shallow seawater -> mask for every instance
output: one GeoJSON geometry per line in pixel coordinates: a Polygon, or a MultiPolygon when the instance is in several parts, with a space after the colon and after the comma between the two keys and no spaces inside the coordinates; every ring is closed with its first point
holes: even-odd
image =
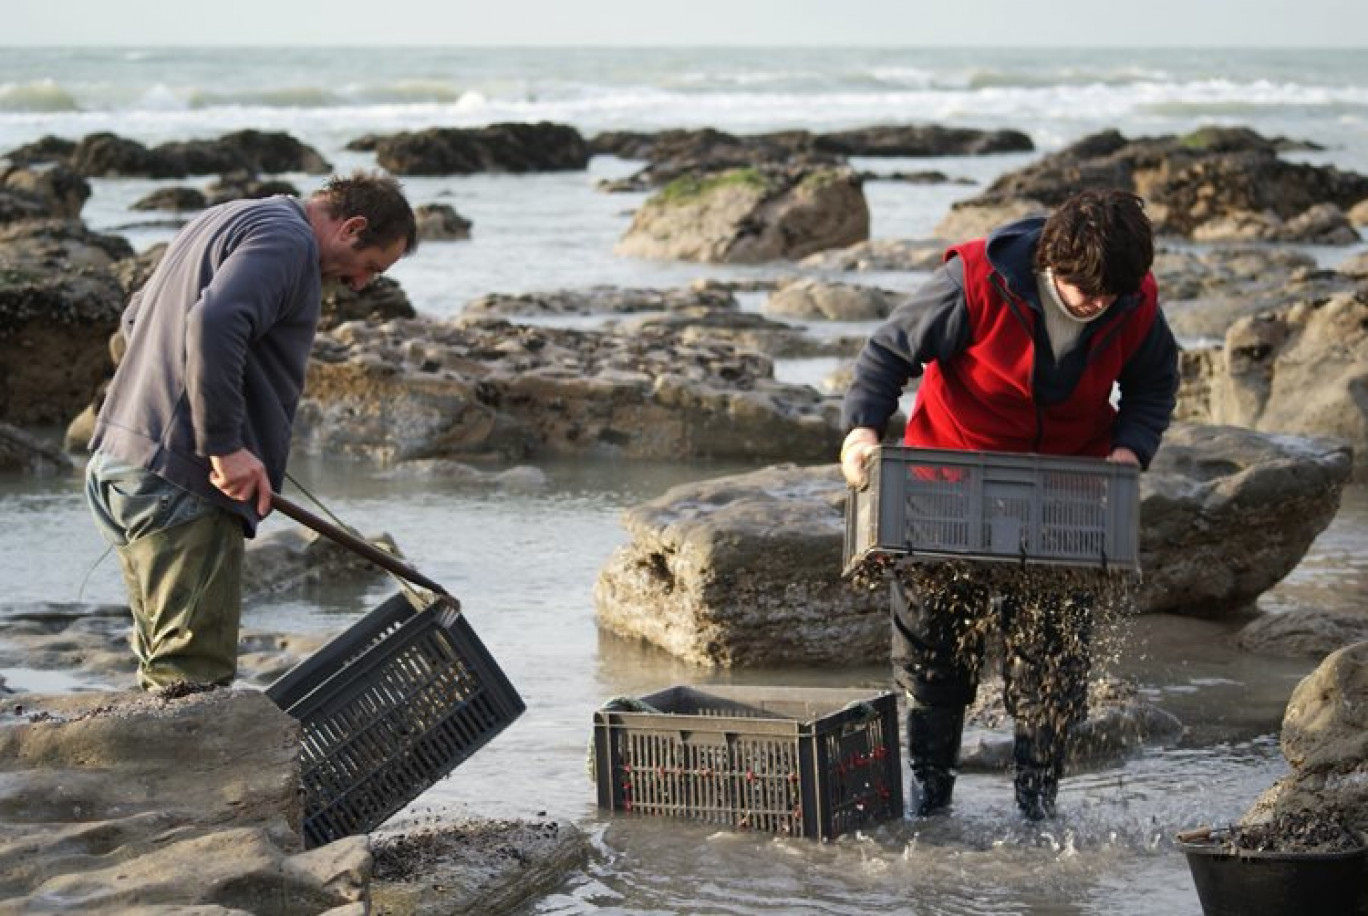
{"type": "MultiPolygon", "coordinates": [[[[964,773],[951,817],[889,823],[829,844],[720,830],[704,825],[600,813],[586,767],[594,710],[610,697],[641,695],[669,685],[710,683],[891,688],[885,668],[702,670],[643,644],[599,631],[594,620],[592,588],[599,569],[627,538],[619,514],[681,482],[747,470],[735,464],[684,465],[569,461],[543,465],[545,487],[519,490],[421,477],[301,457],[292,475],[341,517],[368,534],[389,532],[415,566],[460,597],[469,621],[529,705],[524,716],[394,820],[393,827],[469,816],[551,816],[572,820],[592,835],[594,850],[589,865],[525,910],[530,913],[965,913],[1196,913],[1197,903],[1183,856],[1172,846],[1173,833],[1198,824],[1230,822],[1286,770],[1275,739],[1287,697],[1315,660],[1259,658],[1233,648],[1239,624],[1166,617],[1138,618],[1117,652],[1113,673],[1133,680],[1147,699],[1180,718],[1187,728],[1175,743],[1063,780],[1058,821],[1033,828],[1015,816],[1007,773],[964,773]]],[[[0,576],[7,585],[5,608],[48,601],[119,602],[118,568],[89,523],[76,478],[29,480],[7,477],[0,479],[0,576]]],[[[1366,593],[1360,546],[1368,533],[1368,500],[1359,486],[1348,491],[1340,514],[1300,567],[1267,598],[1273,609],[1332,596],[1361,607],[1366,593]]],[[[253,605],[244,612],[245,627],[292,632],[338,632],[394,591],[384,581],[368,588],[326,587],[253,605]]],[[[75,674],[4,670],[11,688],[34,690],[87,686],[75,674]]]]}

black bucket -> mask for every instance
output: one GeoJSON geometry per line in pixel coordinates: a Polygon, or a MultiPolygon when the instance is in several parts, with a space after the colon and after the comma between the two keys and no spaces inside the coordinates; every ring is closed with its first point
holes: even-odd
{"type": "Polygon", "coordinates": [[[1266,852],[1238,849],[1223,841],[1212,840],[1200,842],[1181,842],[1177,845],[1185,854],[1205,916],[1363,916],[1368,916],[1368,846],[1345,852],[1321,853],[1266,852]]]}

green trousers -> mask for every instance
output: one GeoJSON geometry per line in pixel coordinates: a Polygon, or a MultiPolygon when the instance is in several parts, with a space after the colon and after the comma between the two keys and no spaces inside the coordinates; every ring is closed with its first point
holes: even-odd
{"type": "Polygon", "coordinates": [[[143,688],[151,689],[182,681],[198,684],[228,685],[235,679],[240,617],[243,544],[241,522],[225,511],[214,511],[190,521],[141,537],[118,549],[134,623],[132,644],[139,661],[138,681],[143,688]]]}
{"type": "Polygon", "coordinates": [[[96,455],[87,471],[87,494],[98,525],[118,552],[134,624],[131,642],[139,662],[138,683],[148,690],[180,682],[227,685],[235,678],[241,604],[241,574],[244,545],[242,527],[237,517],[144,471],[96,455]]]}

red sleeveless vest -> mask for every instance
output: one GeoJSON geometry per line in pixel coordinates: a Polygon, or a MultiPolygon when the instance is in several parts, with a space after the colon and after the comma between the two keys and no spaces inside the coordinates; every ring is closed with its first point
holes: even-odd
{"type": "Polygon", "coordinates": [[[1046,405],[1037,400],[1033,385],[1035,358],[1034,331],[1040,316],[1025,300],[1008,301],[1010,292],[989,261],[983,239],[947,249],[946,259],[957,255],[962,261],[971,340],[966,349],[945,365],[938,361],[928,363],[905,434],[907,445],[965,450],[1106,457],[1110,452],[1115,410],[1110,403],[1112,389],[1124,366],[1146,336],[1157,315],[1157,286],[1151,273],[1142,280],[1140,301],[1133,309],[1108,309],[1083,345],[1088,348],[1086,366],[1073,392],[1061,403],[1046,405]]]}

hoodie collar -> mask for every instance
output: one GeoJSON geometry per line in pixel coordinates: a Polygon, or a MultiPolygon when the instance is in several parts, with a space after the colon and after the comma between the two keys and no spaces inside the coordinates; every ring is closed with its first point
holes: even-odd
{"type": "MultiPolygon", "coordinates": [[[[1034,254],[1042,233],[1046,218],[1038,215],[1001,226],[988,235],[985,249],[988,260],[992,267],[1004,280],[1010,293],[1029,304],[1035,310],[1042,311],[1035,278],[1034,254]]],[[[1120,297],[1103,314],[1117,314],[1135,308],[1141,299],[1140,292],[1120,297]]]]}

